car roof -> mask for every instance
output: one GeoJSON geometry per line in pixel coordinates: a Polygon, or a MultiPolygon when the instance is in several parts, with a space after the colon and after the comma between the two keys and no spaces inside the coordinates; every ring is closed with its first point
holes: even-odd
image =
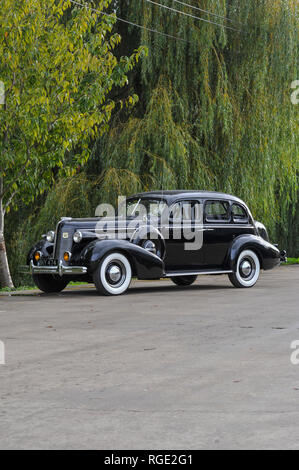
{"type": "Polygon", "coordinates": [[[242,200],[235,196],[228,194],[220,192],[209,191],[199,190],[176,190],[166,191],[158,190],[149,192],[139,193],[132,196],[129,198],[161,198],[167,200],[168,203],[171,203],[181,198],[187,199],[197,197],[201,199],[212,199],[229,200],[233,201],[246,205],[242,200]]]}

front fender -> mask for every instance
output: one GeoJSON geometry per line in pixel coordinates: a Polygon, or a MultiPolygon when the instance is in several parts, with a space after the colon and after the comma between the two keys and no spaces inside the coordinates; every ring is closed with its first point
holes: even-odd
{"type": "Polygon", "coordinates": [[[39,250],[45,258],[50,257],[53,253],[54,244],[50,243],[46,240],[42,240],[32,247],[27,256],[27,259],[26,263],[29,267],[31,261],[34,257],[34,253],[39,250]]]}
{"type": "Polygon", "coordinates": [[[154,254],[147,251],[143,248],[128,241],[124,240],[94,240],[85,247],[81,254],[81,263],[87,267],[89,275],[93,273],[103,258],[108,254],[112,252],[119,252],[127,256],[132,266],[133,275],[138,277],[140,279],[160,279],[164,274],[164,263],[159,257],[154,254]]]}
{"type": "Polygon", "coordinates": [[[269,270],[274,268],[280,264],[281,258],[281,254],[278,248],[262,238],[258,236],[247,234],[249,235],[242,235],[238,237],[233,241],[229,254],[229,258],[228,263],[231,270],[235,271],[236,269],[238,258],[241,252],[245,250],[251,250],[255,252],[259,257],[261,264],[261,268],[265,270],[269,270]]]}

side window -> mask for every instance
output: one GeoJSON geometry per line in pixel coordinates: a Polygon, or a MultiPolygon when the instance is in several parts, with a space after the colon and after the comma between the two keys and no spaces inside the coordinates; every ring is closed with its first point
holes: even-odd
{"type": "Polygon", "coordinates": [[[249,219],[248,215],[244,208],[240,205],[236,203],[235,203],[233,204],[232,205],[232,211],[233,221],[236,223],[248,223],[249,219]]]}
{"type": "Polygon", "coordinates": [[[182,209],[180,201],[179,203],[176,203],[171,207],[169,215],[170,220],[181,220],[182,216],[182,209]]]}
{"type": "Polygon", "coordinates": [[[202,222],[202,215],[201,204],[197,201],[192,201],[184,200],[186,201],[181,201],[173,205],[170,210],[170,220],[174,221],[175,220],[185,222],[202,222]]]}
{"type": "Polygon", "coordinates": [[[193,220],[192,219],[192,212],[193,206],[192,208],[192,203],[188,201],[183,201],[182,204],[182,208],[183,220],[184,222],[193,220]]]}
{"type": "Polygon", "coordinates": [[[228,202],[224,201],[207,201],[205,207],[205,218],[207,222],[218,222],[216,221],[229,222],[230,220],[230,207],[228,202]]]}

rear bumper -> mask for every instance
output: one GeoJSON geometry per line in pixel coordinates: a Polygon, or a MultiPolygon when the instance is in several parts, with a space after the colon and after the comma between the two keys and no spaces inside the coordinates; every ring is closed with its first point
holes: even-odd
{"type": "Polygon", "coordinates": [[[33,261],[31,261],[30,265],[21,267],[20,270],[22,273],[29,274],[52,274],[61,276],[68,275],[82,275],[87,274],[87,267],[81,266],[65,266],[61,260],[57,266],[40,266],[34,265],[33,261]]]}

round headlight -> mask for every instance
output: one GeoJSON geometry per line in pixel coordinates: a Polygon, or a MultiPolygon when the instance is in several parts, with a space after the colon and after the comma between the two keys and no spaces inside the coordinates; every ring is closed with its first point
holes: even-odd
{"type": "Polygon", "coordinates": [[[80,243],[82,241],[83,237],[82,233],[79,231],[78,231],[74,233],[73,240],[76,243],[80,243]]]}
{"type": "Polygon", "coordinates": [[[49,243],[53,243],[55,238],[55,232],[53,231],[49,231],[46,236],[46,238],[49,243]]]}

